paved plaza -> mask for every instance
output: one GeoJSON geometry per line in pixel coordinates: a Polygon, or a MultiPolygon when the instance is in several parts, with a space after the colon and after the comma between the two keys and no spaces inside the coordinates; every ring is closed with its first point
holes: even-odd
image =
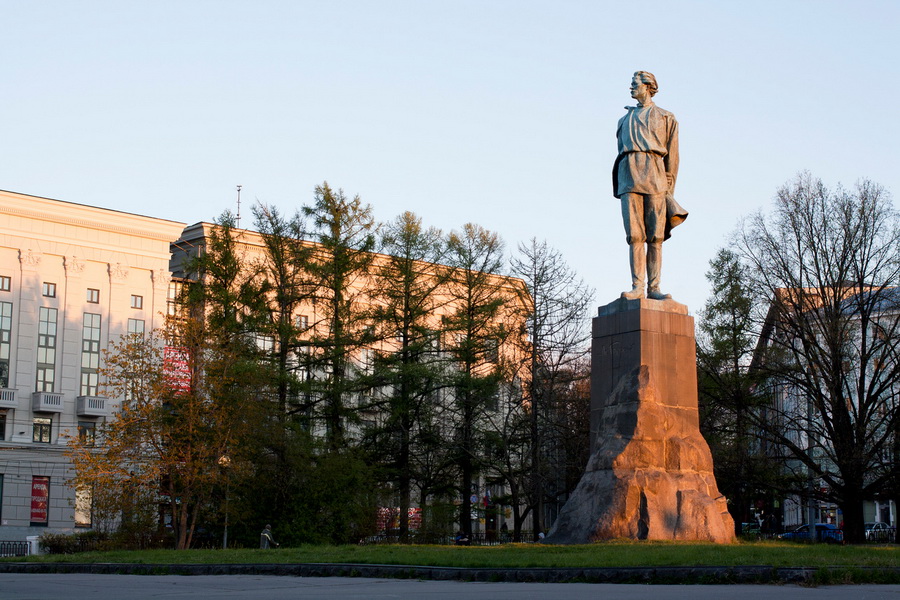
{"type": "Polygon", "coordinates": [[[115,600],[243,599],[290,600],[363,599],[370,600],[440,598],[456,600],[538,600],[563,598],[567,600],[634,600],[656,598],[668,600],[772,600],[780,598],[826,600],[900,600],[900,585],[827,586],[815,588],[790,585],[664,585],[521,583],[499,583],[330,577],[214,576],[150,576],[71,574],[0,574],[0,599],[9,600],[115,600]]]}

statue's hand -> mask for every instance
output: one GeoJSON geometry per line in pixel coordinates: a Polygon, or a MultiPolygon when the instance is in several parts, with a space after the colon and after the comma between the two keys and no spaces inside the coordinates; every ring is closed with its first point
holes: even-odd
{"type": "Polygon", "coordinates": [[[669,191],[673,191],[675,181],[674,176],[670,173],[666,173],[667,184],[668,186],[669,191]]]}

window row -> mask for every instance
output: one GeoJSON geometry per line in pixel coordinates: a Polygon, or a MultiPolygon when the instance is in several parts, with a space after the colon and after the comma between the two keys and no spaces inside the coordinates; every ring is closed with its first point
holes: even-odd
{"type": "MultiPolygon", "coordinates": [[[[40,307],[38,325],[35,390],[39,392],[55,392],[56,382],[58,331],[58,309],[50,307],[40,307]]],[[[81,376],[79,396],[96,396],[99,383],[99,373],[101,349],[101,315],[97,313],[84,313],[82,327],[81,362],[81,376]]],[[[9,387],[9,381],[12,334],[12,303],[0,301],[0,387],[5,388],[9,387]]],[[[127,319],[127,334],[143,335],[145,331],[145,321],[140,319],[127,319]]]]}
{"type": "MultiPolygon", "coordinates": [[[[32,441],[36,443],[51,443],[52,439],[52,416],[42,416],[40,417],[34,417],[32,426],[33,430],[33,434],[32,441]]],[[[81,441],[89,445],[93,445],[96,438],[96,423],[92,421],[78,421],[77,426],[78,436],[81,441]]],[[[5,426],[5,415],[3,423],[5,426]]],[[[5,431],[4,427],[0,432],[5,431]]]]}
{"type": "MultiPolygon", "coordinates": [[[[53,298],[57,297],[57,284],[53,282],[42,282],[42,296],[53,298]]],[[[86,302],[98,304],[100,301],[100,290],[97,288],[86,288],[86,302]]],[[[143,296],[132,294],[130,297],[130,307],[134,309],[143,309],[143,296]]],[[[0,291],[11,291],[11,285],[12,281],[10,276],[0,276],[0,291]]]]}
{"type": "MultiPolygon", "coordinates": [[[[43,282],[42,287],[42,295],[45,297],[55,298],[57,295],[57,287],[55,283],[49,282],[43,282]]],[[[97,288],[86,288],[86,303],[100,304],[100,290],[97,288]]],[[[135,309],[143,309],[143,295],[132,294],[130,297],[130,308],[135,309]]],[[[10,287],[10,277],[0,276],[0,291],[9,291],[10,287]]]]}
{"type": "MultiPolygon", "coordinates": [[[[36,443],[46,443],[48,444],[52,442],[52,416],[35,416],[32,421],[32,441],[36,443]]],[[[77,426],[79,440],[93,446],[96,436],[96,423],[92,421],[78,421],[77,426]]],[[[7,412],[0,412],[0,441],[6,441],[7,412]]]]}

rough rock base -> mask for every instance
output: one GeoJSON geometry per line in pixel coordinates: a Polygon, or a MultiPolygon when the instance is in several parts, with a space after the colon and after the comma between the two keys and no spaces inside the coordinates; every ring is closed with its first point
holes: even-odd
{"type": "MultiPolygon", "coordinates": [[[[734,541],[734,522],[727,510],[725,497],[719,493],[714,476],[712,459],[708,446],[699,431],[696,404],[696,383],[692,392],[662,397],[654,382],[667,380],[669,373],[653,373],[653,363],[661,363],[645,357],[629,372],[619,371],[616,383],[597,412],[596,443],[582,479],[555,523],[544,543],[574,544],[621,538],[641,540],[687,540],[726,543],[734,541]]],[[[677,367],[695,369],[695,358],[691,355],[689,363],[677,367]]],[[[664,351],[666,344],[655,345],[664,351]]]]}

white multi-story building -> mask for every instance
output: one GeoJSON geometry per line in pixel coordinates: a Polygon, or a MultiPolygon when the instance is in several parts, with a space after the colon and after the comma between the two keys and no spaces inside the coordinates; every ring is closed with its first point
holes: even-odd
{"type": "Polygon", "coordinates": [[[90,512],[67,484],[71,476],[70,464],[64,455],[70,436],[92,436],[97,424],[115,414],[116,400],[98,395],[100,352],[125,333],[148,331],[163,324],[169,275],[170,243],[179,237],[186,224],[166,220],[10,192],[0,191],[0,540],[15,540],[49,530],[64,531],[90,524],[90,512]]]}

